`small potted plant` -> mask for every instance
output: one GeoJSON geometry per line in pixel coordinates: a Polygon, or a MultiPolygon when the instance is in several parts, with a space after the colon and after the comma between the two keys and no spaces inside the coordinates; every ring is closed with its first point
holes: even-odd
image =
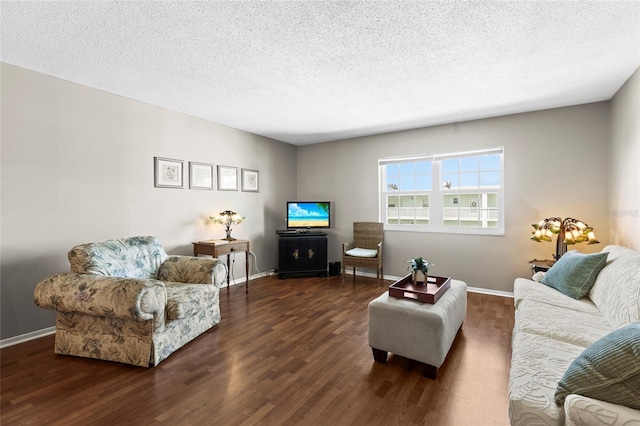
{"type": "Polygon", "coordinates": [[[435,265],[422,257],[417,257],[412,259],[406,262],[409,263],[408,269],[412,271],[412,280],[414,284],[423,284],[427,282],[428,270],[430,266],[435,266],[435,265]]]}

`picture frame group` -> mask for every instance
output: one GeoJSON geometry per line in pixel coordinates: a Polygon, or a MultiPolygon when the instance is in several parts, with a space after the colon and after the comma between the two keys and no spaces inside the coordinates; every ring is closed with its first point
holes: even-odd
{"type": "MultiPolygon", "coordinates": [[[[213,190],[217,187],[218,191],[228,191],[259,192],[259,170],[242,168],[230,166],[188,161],[188,170],[189,189],[200,190],[213,190]]],[[[172,158],[154,157],[154,186],[158,188],[168,188],[181,189],[185,188],[184,177],[184,171],[185,161],[172,158]]]]}

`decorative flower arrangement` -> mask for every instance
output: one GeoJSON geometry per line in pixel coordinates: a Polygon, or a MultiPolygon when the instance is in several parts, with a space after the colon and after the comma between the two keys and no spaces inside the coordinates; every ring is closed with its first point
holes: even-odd
{"type": "Polygon", "coordinates": [[[235,225],[239,224],[243,222],[245,218],[230,210],[225,211],[221,212],[216,216],[211,216],[210,218],[213,223],[221,224],[225,225],[226,229],[226,240],[231,241],[235,240],[235,238],[231,237],[231,224],[235,225]]]}
{"type": "Polygon", "coordinates": [[[412,280],[415,285],[419,285],[426,284],[429,266],[435,266],[435,265],[422,257],[417,257],[412,259],[406,262],[409,263],[408,269],[412,271],[412,280]]]}
{"type": "Polygon", "coordinates": [[[429,267],[436,265],[421,257],[416,257],[406,262],[410,264],[409,265],[408,269],[415,271],[420,271],[424,274],[427,275],[429,267]]]}

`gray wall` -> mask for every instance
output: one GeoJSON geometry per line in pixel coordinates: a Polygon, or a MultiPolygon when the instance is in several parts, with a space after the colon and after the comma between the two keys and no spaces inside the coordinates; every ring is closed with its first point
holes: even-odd
{"type": "Polygon", "coordinates": [[[612,232],[611,239],[613,243],[640,250],[640,112],[640,67],[611,100],[610,105],[611,113],[609,163],[610,174],[609,187],[609,200],[608,211],[612,232]]]}
{"type": "MultiPolygon", "coordinates": [[[[550,257],[555,245],[529,242],[530,224],[552,215],[577,217],[594,226],[601,245],[576,247],[585,252],[599,251],[608,242],[638,247],[638,215],[611,216],[610,210],[639,211],[638,175],[640,78],[637,71],[611,101],[379,135],[301,147],[297,147],[8,65],[1,64],[1,205],[0,240],[1,340],[54,325],[53,314],[32,304],[34,284],[46,275],[69,269],[65,254],[75,244],[124,236],[150,234],[158,237],[171,254],[191,254],[191,241],[224,237],[222,226],[209,223],[208,216],[230,207],[248,218],[234,229],[234,237],[251,239],[261,272],[274,267],[275,229],[281,228],[286,199],[328,199],[334,202],[333,228],[329,232],[329,260],[340,260],[340,243],[350,240],[352,221],[378,220],[377,158],[413,154],[450,152],[498,146],[505,146],[506,236],[496,237],[398,232],[385,233],[385,273],[396,277],[406,273],[404,260],[416,255],[426,255],[437,265],[432,273],[464,279],[471,286],[511,292],[514,277],[529,275],[527,260],[550,257]],[[153,187],[153,156],[260,169],[260,193],[163,189],[153,187]]],[[[236,278],[244,277],[244,260],[239,255],[234,271],[236,278]]]]}
{"type": "MultiPolygon", "coordinates": [[[[334,228],[330,234],[329,260],[340,260],[341,242],[350,241],[353,221],[378,221],[378,181],[377,160],[382,157],[462,151],[499,146],[505,146],[505,180],[506,224],[504,237],[385,231],[384,275],[399,276],[406,274],[406,260],[415,256],[425,256],[435,264],[430,273],[463,279],[469,286],[502,291],[512,291],[514,278],[529,275],[528,261],[534,258],[549,258],[555,250],[555,244],[530,242],[531,224],[549,216],[576,217],[593,226],[600,241],[607,243],[609,239],[608,220],[604,213],[608,202],[607,193],[608,101],[592,104],[520,114],[306,146],[298,147],[298,197],[308,199],[319,198],[332,200],[335,205],[334,228]]],[[[584,252],[600,251],[604,244],[589,246],[582,244],[575,247],[584,252]]]]}
{"type": "MultiPolygon", "coordinates": [[[[36,307],[33,302],[33,290],[40,279],[50,274],[68,270],[67,251],[75,244],[136,235],[156,235],[170,254],[192,254],[191,241],[224,237],[224,227],[210,223],[209,216],[225,209],[232,209],[247,217],[245,222],[234,227],[233,237],[250,239],[261,272],[274,267],[275,229],[281,228],[286,200],[296,198],[296,146],[283,143],[9,65],[2,63],[1,74],[1,204],[1,339],[8,338],[54,325],[53,312],[36,307]],[[153,188],[153,156],[174,158],[189,161],[195,161],[260,170],[260,193],[153,188]]],[[[244,277],[244,256],[237,256],[234,271],[235,278],[244,277]]]]}

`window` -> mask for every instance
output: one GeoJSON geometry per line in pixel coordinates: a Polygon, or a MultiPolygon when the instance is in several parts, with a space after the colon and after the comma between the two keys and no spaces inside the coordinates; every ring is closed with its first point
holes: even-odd
{"type": "Polygon", "coordinates": [[[420,156],[408,158],[391,158],[379,160],[380,194],[380,216],[387,230],[461,233],[504,235],[503,158],[503,148],[480,151],[420,156]]]}

